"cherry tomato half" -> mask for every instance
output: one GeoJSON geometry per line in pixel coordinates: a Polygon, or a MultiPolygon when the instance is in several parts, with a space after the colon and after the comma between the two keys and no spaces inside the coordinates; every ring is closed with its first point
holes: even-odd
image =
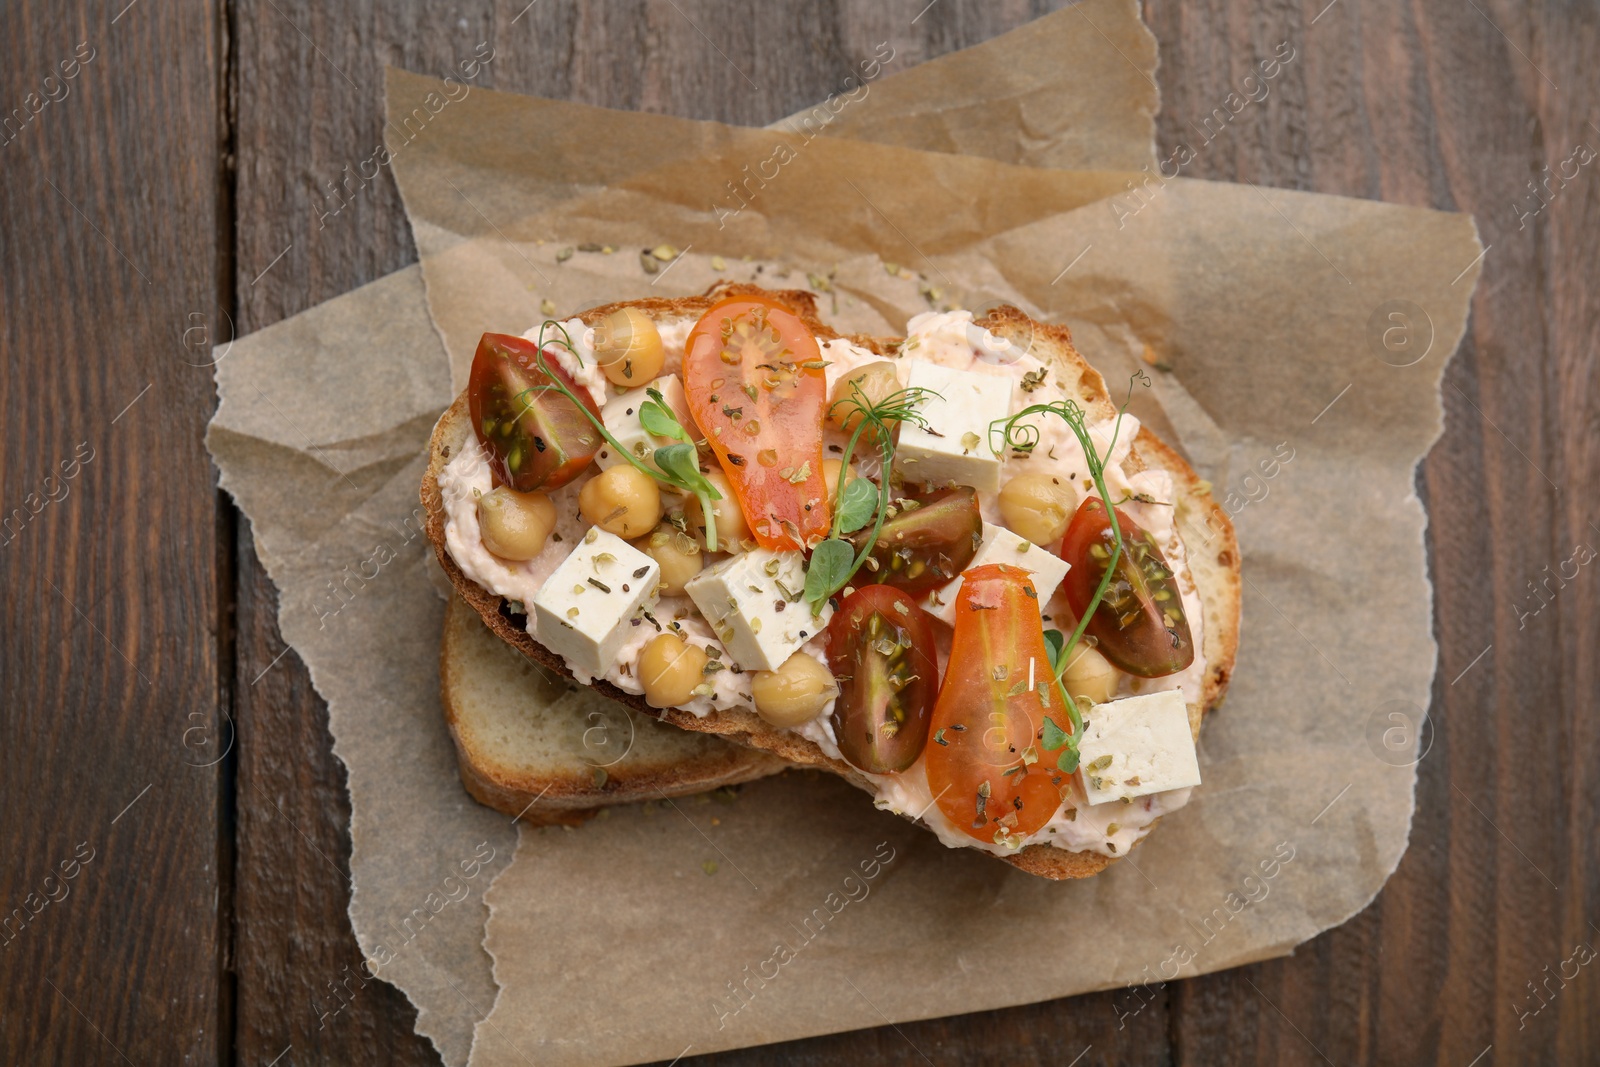
{"type": "Polygon", "coordinates": [[[941,811],[963,832],[981,841],[998,842],[1009,836],[1025,837],[1041,829],[1058,810],[1067,776],[1046,763],[1037,745],[1045,714],[1060,707],[1059,691],[1054,689],[1037,596],[1026,570],[992,563],[966,571],[959,595],[951,654],[932,718],[933,737],[924,755],[929,784],[941,811]]]}
{"type": "Polygon", "coordinates": [[[811,332],[795,312],[769,297],[741,296],[715,303],[694,327],[686,343],[685,382],[691,413],[717,456],[757,543],[772,550],[801,549],[827,536],[830,523],[828,496],[823,476],[823,418],[828,398],[820,348],[811,332]]]}
{"type": "Polygon", "coordinates": [[[831,717],[840,752],[853,766],[873,774],[887,774],[905,770],[922,754],[938,689],[938,671],[930,617],[905,593],[881,584],[858,589],[841,603],[827,626],[828,665],[842,688],[831,717]]]}
{"type": "MultiPolygon", "coordinates": [[[[884,523],[870,557],[878,564],[875,571],[868,564],[859,574],[914,594],[921,594],[940,587],[960,576],[982,542],[983,522],[975,489],[958,486],[923,496],[912,510],[904,510],[884,523]]],[[[870,525],[849,537],[858,553],[871,533],[870,525]]]]}
{"type": "MultiPolygon", "coordinates": [[[[1154,538],[1118,509],[1115,513],[1125,546],[1104,596],[1084,631],[1098,640],[1098,651],[1120,669],[1141,677],[1162,677],[1187,668],[1195,657],[1191,633],[1174,576],[1154,538]]],[[[1080,620],[1104,574],[1115,544],[1105,505],[1098,497],[1089,497],[1080,505],[1065,534],[1060,554],[1072,567],[1063,583],[1069,606],[1080,620]]]]}
{"type": "Polygon", "coordinates": [[[550,376],[538,367],[538,346],[522,337],[485,333],[476,351],[468,384],[469,409],[474,429],[487,457],[496,482],[521,492],[555,489],[571,481],[590,464],[604,439],[574,402],[557,390],[551,376],[561,381],[598,420],[600,412],[586,388],[578,385],[547,355],[550,376]]]}

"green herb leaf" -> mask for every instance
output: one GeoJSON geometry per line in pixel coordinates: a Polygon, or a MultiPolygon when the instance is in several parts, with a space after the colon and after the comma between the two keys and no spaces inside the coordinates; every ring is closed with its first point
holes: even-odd
{"type": "Polygon", "coordinates": [[[1079,754],[1076,748],[1069,747],[1060,756],[1057,763],[1058,769],[1069,774],[1076,772],[1079,764],[1079,754]]]}
{"type": "Polygon", "coordinates": [[[659,390],[652,387],[647,390],[649,399],[640,404],[639,413],[641,426],[652,435],[690,443],[691,439],[669,408],[659,390]]]}
{"type": "Polygon", "coordinates": [[[834,538],[821,541],[813,551],[806,573],[804,597],[816,610],[836,590],[846,581],[853,568],[855,554],[849,542],[834,538]]]}
{"type": "Polygon", "coordinates": [[[1065,637],[1059,630],[1052,629],[1044,631],[1044,636],[1048,651],[1052,673],[1060,676],[1065,642],[1065,637]]]}
{"type": "Polygon", "coordinates": [[[683,440],[685,435],[681,426],[669,413],[652,401],[644,401],[640,407],[639,413],[641,426],[653,436],[683,440]]]}
{"type": "MultiPolygon", "coordinates": [[[[877,497],[871,509],[872,529],[859,553],[847,557],[849,545],[839,539],[845,518],[857,519],[856,507],[841,493],[841,501],[851,505],[848,516],[844,507],[835,509],[829,540],[822,543],[819,550],[833,543],[840,547],[828,549],[822,566],[817,566],[815,558],[807,576],[806,597],[816,611],[831,594],[842,588],[873,550],[888,510],[895,448],[894,425],[907,423],[926,426],[926,419],[916,408],[933,393],[917,387],[900,390],[874,404],[858,382],[853,381],[852,395],[829,406],[831,414],[842,406],[857,413],[859,419],[843,452],[846,457],[853,456],[862,435],[870,431],[881,460],[880,486],[876,487],[877,497]]],[[[841,479],[846,477],[847,467],[841,471],[841,479]]],[[[855,483],[845,486],[846,494],[855,483]]],[[[863,521],[856,529],[866,528],[863,521]]]]}
{"type": "Polygon", "coordinates": [[[697,495],[705,494],[714,500],[721,499],[721,494],[711,482],[700,472],[697,452],[692,444],[682,443],[658,448],[654,454],[655,461],[662,471],[681,487],[697,495]]]}
{"type": "Polygon", "coordinates": [[[879,500],[879,489],[867,478],[856,478],[848,483],[839,498],[837,524],[839,533],[846,534],[852,533],[867,525],[874,518],[879,500]]]}
{"type": "Polygon", "coordinates": [[[1040,741],[1041,746],[1047,751],[1053,751],[1067,745],[1071,739],[1070,735],[1057,726],[1049,716],[1045,716],[1043,720],[1044,724],[1040,741]]]}
{"type": "Polygon", "coordinates": [[[716,523],[710,519],[713,514],[712,501],[722,498],[720,492],[699,470],[697,451],[691,443],[682,443],[658,448],[654,454],[654,461],[666,476],[665,480],[695,495],[700,500],[702,515],[706,517],[705,528],[706,548],[711,551],[717,551],[716,523]]]}

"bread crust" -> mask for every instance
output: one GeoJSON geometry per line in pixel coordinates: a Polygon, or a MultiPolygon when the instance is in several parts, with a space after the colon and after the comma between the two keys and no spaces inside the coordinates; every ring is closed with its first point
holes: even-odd
{"type": "MultiPolygon", "coordinates": [[[[1129,455],[1134,469],[1161,468],[1173,476],[1179,525],[1202,598],[1207,666],[1201,701],[1190,706],[1191,731],[1197,738],[1202,717],[1221,703],[1232,671],[1238,644],[1240,591],[1239,554],[1230,518],[1211,496],[1208,488],[1176,451],[1142,428],[1129,455]],[[1188,534],[1207,530],[1203,559],[1188,534]],[[1209,579],[1200,585],[1201,566],[1209,579]]],[[[464,600],[500,638],[560,676],[572,677],[561,658],[535,642],[525,629],[525,617],[511,613],[502,598],[467,579],[446,550],[444,538],[445,513],[437,476],[472,432],[464,391],[439,419],[430,442],[428,466],[420,488],[427,533],[444,570],[464,600]]],[[[710,733],[776,755],[791,763],[830,770],[870,794],[874,792],[870,780],[846,762],[828,757],[818,746],[794,733],[771,727],[750,709],[718,709],[702,718],[682,709],[652,709],[643,699],[596,678],[593,689],[631,709],[691,731],[710,733]]],[[[1103,378],[1077,353],[1066,326],[1037,322],[1015,307],[1003,306],[991,310],[978,324],[1029,348],[1053,369],[1058,385],[1081,402],[1094,419],[1110,418],[1116,414],[1103,378]]],[[[620,307],[633,306],[658,319],[700,315],[719,299],[746,294],[768,295],[787,303],[821,339],[842,336],[817,318],[814,296],[803,290],[772,291],[749,285],[722,284],[697,297],[617,302],[578,315],[587,324],[620,307]]],[[[1032,874],[1056,880],[1089,877],[1105,869],[1116,857],[1037,844],[998,858],[1032,874]]],[[[885,347],[877,338],[850,338],[878,353],[885,347]]]]}

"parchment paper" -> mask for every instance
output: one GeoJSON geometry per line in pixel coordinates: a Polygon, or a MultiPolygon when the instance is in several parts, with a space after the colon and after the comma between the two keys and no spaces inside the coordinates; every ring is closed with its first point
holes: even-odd
{"type": "MultiPolygon", "coordinates": [[[[305,662],[328,705],[336,752],[348,768],[352,808],[352,925],[375,973],[400,987],[419,1008],[418,1026],[450,1065],[465,1063],[476,1023],[496,995],[488,957],[481,947],[484,890],[515,842],[507,820],[468,801],[455,776],[454,756],[437,702],[436,652],[440,605],[420,592],[427,554],[415,529],[417,465],[433,418],[452,396],[443,351],[425,310],[420,267],[413,266],[216,351],[220,406],[208,438],[223,482],[252,524],[257,550],[280,592],[280,630],[305,662]],[[353,415],[341,396],[367,394],[373,371],[397,388],[353,415]],[[351,381],[349,352],[364,352],[363,376],[351,381]]],[[[1152,160],[1155,44],[1128,0],[1090,0],[972,49],[908,68],[896,61],[844,110],[819,127],[811,108],[778,125],[895,143],[914,129],[944,149],[1041,165],[1138,167],[1152,160]],[[1020,121],[1032,132],[1020,139],[1004,132],[1020,121]]]]}
{"type": "MultiPolygon", "coordinates": [[[[729,815],[627,812],[579,839],[525,832],[514,864],[492,887],[487,941],[502,993],[474,1048],[474,1064],[631,1062],[999,1006],[1217,969],[1283,953],[1370,902],[1404,852],[1413,804],[1414,761],[1435,664],[1421,506],[1413,491],[1414,467],[1441,431],[1440,373],[1461,335],[1480,249],[1469,217],[1369,202],[1178,179],[1124,197],[1129,174],[1055,171],[822,138],[794,148],[778,173],[730,219],[714,211],[716,195],[751,160],[773,159],[785,135],[486,93],[472,96],[446,133],[396,160],[397,174],[418,241],[433,317],[458,366],[483,330],[524,331],[548,298],[562,315],[612,298],[698,291],[716,274],[709,257],[757,256],[793,265],[792,281],[828,274],[843,327],[894,330],[931,303],[1004,299],[1075,328],[1081,349],[1116,384],[1126,368],[1161,365],[1145,405],[1237,511],[1246,575],[1243,644],[1228,702],[1202,735],[1203,788],[1128,859],[1089,883],[1051,884],[975,854],[947,851],[846,788],[784,778],[747,787],[729,815]],[[666,272],[642,271],[636,251],[664,241],[692,251],[666,272]],[[611,243],[630,254],[557,260],[558,249],[582,240],[611,243]],[[916,267],[923,279],[892,277],[882,260],[916,267]],[[611,145],[602,164],[591,165],[590,143],[611,145]]],[[[391,71],[390,113],[408,114],[438,83],[391,71]]]]}
{"type": "Polygon", "coordinates": [[[449,1063],[465,1062],[472,1021],[491,1006],[497,992],[479,944],[486,913],[481,894],[516,846],[512,820],[472,801],[463,791],[439,703],[438,658],[444,603],[430,585],[426,568],[432,560],[417,494],[431,425],[451,397],[447,371],[426,314],[420,275],[407,270],[310,311],[242,339],[221,352],[216,370],[220,402],[206,439],[227,488],[251,522],[257,552],[280,593],[279,626],[328,704],[335,752],[347,766],[352,806],[352,918],[371,972],[404,988],[419,1009],[418,1029],[432,1037],[449,1063]]]}

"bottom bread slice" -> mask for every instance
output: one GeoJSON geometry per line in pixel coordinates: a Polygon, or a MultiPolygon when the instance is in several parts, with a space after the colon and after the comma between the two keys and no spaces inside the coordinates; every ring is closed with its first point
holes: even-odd
{"type": "Polygon", "coordinates": [[[441,696],[465,788],[479,802],[535,825],[577,823],[609,805],[694,794],[776,773],[788,766],[777,757],[701,734],[675,729],[557,674],[503,641],[460,598],[453,598],[447,608],[441,648],[441,696]]]}

